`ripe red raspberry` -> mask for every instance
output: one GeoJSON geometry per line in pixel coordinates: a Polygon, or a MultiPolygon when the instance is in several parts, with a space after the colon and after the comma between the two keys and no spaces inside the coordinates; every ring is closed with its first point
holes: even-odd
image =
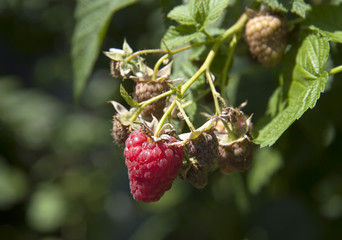
{"type": "Polygon", "coordinates": [[[286,47],[287,24],[285,19],[279,16],[275,15],[263,15],[257,14],[256,16],[248,20],[245,32],[250,51],[253,56],[258,59],[261,64],[265,66],[273,66],[277,64],[281,59],[283,54],[286,47]]]}
{"type": "MultiPolygon", "coordinates": [[[[141,81],[143,82],[138,82],[135,86],[134,94],[136,101],[140,103],[141,102],[148,100],[161,94],[168,90],[169,90],[169,86],[167,83],[163,82],[157,82],[141,81]]],[[[164,97],[152,103],[147,106],[142,110],[141,114],[145,120],[151,121],[152,119],[152,115],[159,119],[161,118],[163,114],[163,110],[166,105],[166,97],[164,97]]]]}
{"type": "MultiPolygon", "coordinates": [[[[131,133],[126,141],[126,146],[124,152],[126,158],[125,162],[128,170],[131,192],[135,200],[145,202],[158,201],[166,191],[170,189],[174,180],[177,176],[179,171],[182,166],[182,161],[184,157],[183,147],[168,144],[170,142],[155,141],[141,130],[136,130],[131,133]]],[[[178,140],[175,138],[170,136],[172,143],[178,140]]]]}

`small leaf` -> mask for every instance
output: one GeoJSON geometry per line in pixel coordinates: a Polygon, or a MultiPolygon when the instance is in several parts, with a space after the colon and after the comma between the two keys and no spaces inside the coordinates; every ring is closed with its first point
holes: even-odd
{"type": "MultiPolygon", "coordinates": [[[[315,106],[316,102],[320,98],[320,93],[324,91],[326,81],[328,80],[328,73],[323,70],[325,66],[329,53],[329,44],[327,39],[316,34],[311,33],[306,35],[302,43],[298,48],[298,51],[295,57],[295,64],[293,65],[291,58],[286,59],[284,68],[281,76],[284,80],[283,91],[288,86],[287,94],[283,95],[287,97],[281,101],[280,100],[279,106],[286,104],[286,107],[279,108],[280,112],[273,118],[258,132],[254,142],[260,144],[262,147],[274,144],[282,134],[295,120],[300,118],[305,111],[315,106]]],[[[297,51],[297,46],[290,51],[291,53],[287,55],[290,56],[297,51]]],[[[270,109],[269,112],[274,112],[274,109],[270,109]]],[[[272,103],[272,108],[274,108],[274,103],[272,103]]]]}
{"type": "Polygon", "coordinates": [[[268,184],[275,172],[282,166],[283,162],[282,158],[279,152],[271,148],[263,148],[256,152],[254,163],[249,172],[248,170],[247,182],[249,190],[252,194],[257,194],[262,188],[264,185],[268,184]]]}
{"type": "Polygon", "coordinates": [[[212,0],[210,1],[209,2],[209,10],[205,21],[203,25],[205,27],[215,22],[220,16],[228,5],[230,1],[231,0],[212,0]]]}
{"type": "Polygon", "coordinates": [[[104,52],[105,55],[112,60],[117,61],[123,61],[124,59],[124,55],[125,57],[124,51],[120,49],[112,49],[114,48],[110,49],[110,51],[108,51],[104,52]]]}
{"type": "Polygon", "coordinates": [[[178,46],[180,46],[185,44],[193,40],[200,34],[194,26],[184,25],[177,26],[179,27],[170,26],[168,30],[164,36],[162,40],[162,47],[165,48],[172,49],[178,46]]]}
{"type": "Polygon", "coordinates": [[[128,56],[132,54],[133,52],[132,48],[130,47],[126,40],[124,40],[123,46],[123,50],[126,56],[128,56]]]}
{"type": "Polygon", "coordinates": [[[334,41],[342,43],[342,5],[337,6],[335,5],[316,5],[309,13],[306,20],[303,23],[303,25],[313,30],[318,32],[324,36],[326,36],[330,41],[334,41]]]}
{"type": "Polygon", "coordinates": [[[196,4],[195,8],[192,8],[196,10],[193,12],[193,16],[197,23],[198,23],[203,27],[204,27],[204,23],[208,15],[209,9],[209,1],[211,0],[200,0],[198,1],[193,1],[197,3],[196,4]]]}
{"type": "Polygon", "coordinates": [[[100,47],[110,19],[114,12],[138,1],[136,0],[78,0],[77,3],[75,13],[76,23],[72,38],[72,54],[74,77],[74,95],[77,100],[79,98],[85,86],[87,80],[92,71],[93,67],[98,56],[100,47]]]}
{"type": "Polygon", "coordinates": [[[228,5],[230,1],[231,0],[194,0],[189,2],[189,11],[192,16],[193,19],[195,19],[196,23],[200,25],[201,28],[204,28],[215,22],[220,16],[224,10],[228,5]]]}
{"type": "Polygon", "coordinates": [[[305,3],[304,0],[258,0],[258,2],[266,4],[269,7],[273,10],[284,12],[290,12],[288,11],[295,13],[301,17],[305,19],[306,13],[311,8],[310,5],[305,3]]]}
{"type": "Polygon", "coordinates": [[[171,10],[167,16],[167,17],[176,21],[181,24],[186,25],[195,25],[196,23],[196,22],[191,15],[189,9],[187,5],[180,5],[182,6],[178,6],[171,10]]]}
{"type": "Polygon", "coordinates": [[[282,1],[274,0],[257,0],[258,2],[263,3],[265,4],[273,10],[279,10],[277,11],[287,12],[288,10],[288,6],[286,7],[287,2],[290,2],[287,0],[282,1]],[[285,2],[284,4],[284,1],[285,1],[285,2]]]}
{"type": "Polygon", "coordinates": [[[127,103],[128,104],[132,107],[138,107],[139,105],[140,104],[136,102],[128,93],[122,85],[120,85],[120,93],[121,95],[127,103]]]}
{"type": "Polygon", "coordinates": [[[306,17],[306,13],[311,9],[311,7],[310,5],[305,3],[304,0],[294,0],[292,4],[291,11],[291,12],[295,13],[301,17],[304,18],[306,17]]]}

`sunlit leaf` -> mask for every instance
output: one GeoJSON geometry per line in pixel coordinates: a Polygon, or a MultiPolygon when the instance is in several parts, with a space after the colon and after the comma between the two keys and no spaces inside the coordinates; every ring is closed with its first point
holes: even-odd
{"type": "Polygon", "coordinates": [[[167,16],[167,17],[176,21],[181,24],[188,25],[195,25],[196,23],[196,22],[191,15],[189,9],[187,5],[180,5],[171,10],[167,16]]]}
{"type": "Polygon", "coordinates": [[[115,12],[133,3],[137,2],[137,0],[78,0],[75,12],[76,23],[72,39],[72,53],[74,77],[74,95],[78,100],[85,86],[87,80],[92,71],[95,62],[100,52],[100,49],[104,35],[107,29],[109,21],[115,12]]]}
{"type": "Polygon", "coordinates": [[[266,4],[269,7],[273,10],[284,12],[291,12],[295,13],[300,16],[300,17],[305,18],[306,14],[307,11],[311,8],[310,5],[305,3],[304,0],[258,0],[258,2],[266,4]]]}
{"type": "Polygon", "coordinates": [[[270,0],[257,0],[258,2],[263,3],[270,7],[271,9],[280,11],[287,12],[286,2],[287,2],[289,1],[284,2],[286,1],[270,0]]]}
{"type": "MultiPolygon", "coordinates": [[[[281,77],[284,79],[285,85],[289,87],[285,99],[282,100],[288,105],[280,111],[275,117],[258,132],[255,142],[262,146],[273,145],[282,134],[295,120],[300,118],[305,111],[314,107],[321,94],[324,90],[326,81],[328,80],[328,73],[322,69],[324,69],[329,53],[329,44],[327,39],[316,34],[311,33],[311,34],[306,35],[297,52],[294,66],[292,66],[291,59],[288,58],[284,67],[281,77]]],[[[292,51],[297,51],[295,47],[292,51]]],[[[273,104],[277,104],[275,100],[273,104]]],[[[270,106],[269,107],[274,108],[274,106],[270,106]]]]}
{"type": "Polygon", "coordinates": [[[301,17],[304,18],[306,17],[307,11],[311,9],[311,7],[310,5],[305,3],[304,0],[294,0],[292,4],[291,11],[291,12],[295,13],[301,17]]]}
{"type": "Polygon", "coordinates": [[[188,43],[193,40],[201,33],[197,31],[197,30],[195,26],[183,25],[181,25],[177,27],[173,26],[170,26],[168,30],[164,36],[162,40],[162,44],[161,44],[163,48],[172,49],[178,46],[184,45],[184,44],[188,43]]]}

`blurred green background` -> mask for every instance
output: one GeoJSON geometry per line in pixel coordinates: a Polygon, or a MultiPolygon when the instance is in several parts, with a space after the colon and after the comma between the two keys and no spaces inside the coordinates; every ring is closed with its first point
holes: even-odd
{"type": "MultiPolygon", "coordinates": [[[[242,174],[224,175],[217,171],[210,174],[209,185],[203,190],[195,189],[178,178],[172,187],[159,202],[147,204],[135,202],[130,194],[127,170],[124,164],[123,150],[114,144],[110,135],[111,121],[114,110],[106,101],[115,100],[123,103],[119,93],[119,80],[109,77],[109,60],[102,54],[98,57],[92,76],[78,105],[74,104],[72,93],[72,74],[70,52],[70,41],[75,22],[74,18],[75,0],[1,0],[0,8],[0,239],[8,240],[61,239],[71,240],[94,239],[244,239],[258,240],[279,239],[342,239],[342,148],[341,73],[329,82],[328,90],[322,95],[315,108],[309,111],[286,132],[272,148],[257,149],[253,166],[250,170],[242,174]]],[[[163,15],[157,1],[145,0],[117,12],[112,19],[101,49],[106,50],[112,47],[120,48],[125,37],[133,49],[157,48],[164,32],[163,15]]],[[[273,72],[267,71],[252,63],[247,72],[245,67],[246,57],[237,56],[231,81],[234,86],[235,102],[239,104],[246,99],[250,100],[246,113],[262,113],[274,86],[273,72]]],[[[341,45],[333,45],[330,62],[342,64],[341,45]]],[[[241,52],[246,50],[242,43],[241,52]]]]}

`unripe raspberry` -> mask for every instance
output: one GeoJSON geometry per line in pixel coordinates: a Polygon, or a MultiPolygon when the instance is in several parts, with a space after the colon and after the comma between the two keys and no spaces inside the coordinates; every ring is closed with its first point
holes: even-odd
{"type": "MultiPolygon", "coordinates": [[[[169,86],[167,83],[163,82],[146,82],[142,81],[144,82],[138,82],[135,87],[134,94],[136,101],[140,103],[141,102],[148,100],[161,94],[168,90],[169,90],[169,86]]],[[[148,105],[142,110],[141,114],[145,120],[151,121],[153,116],[159,119],[161,118],[163,114],[163,110],[166,105],[166,97],[164,97],[148,105]]]]}
{"type": "Polygon", "coordinates": [[[111,60],[110,63],[110,73],[112,77],[117,78],[121,77],[120,72],[120,63],[119,61],[111,60]]]}
{"type": "Polygon", "coordinates": [[[219,145],[219,154],[218,163],[219,167],[222,172],[227,174],[235,172],[240,172],[244,171],[248,169],[252,163],[254,149],[254,145],[250,138],[247,136],[239,141],[235,141],[228,145],[219,145]]]}
{"type": "Polygon", "coordinates": [[[129,125],[126,125],[121,122],[119,118],[120,117],[119,114],[117,114],[113,116],[113,125],[111,133],[115,141],[115,143],[119,145],[120,146],[124,145],[125,142],[129,135],[132,131],[129,125]]]}
{"type": "Polygon", "coordinates": [[[246,25],[245,33],[247,41],[251,53],[262,65],[267,66],[273,66],[277,64],[281,59],[285,50],[286,46],[287,24],[286,19],[276,15],[265,14],[263,15],[258,14],[254,17],[249,19],[246,25]]]}
{"type": "Polygon", "coordinates": [[[214,164],[217,158],[218,154],[218,140],[213,130],[207,130],[198,135],[196,138],[190,139],[190,140],[186,145],[189,155],[195,158],[201,166],[209,168],[210,167],[214,164]]]}
{"type": "Polygon", "coordinates": [[[196,188],[200,189],[205,187],[208,183],[208,170],[204,167],[201,166],[197,163],[192,163],[190,167],[186,173],[184,177],[184,178],[196,188]]]}

